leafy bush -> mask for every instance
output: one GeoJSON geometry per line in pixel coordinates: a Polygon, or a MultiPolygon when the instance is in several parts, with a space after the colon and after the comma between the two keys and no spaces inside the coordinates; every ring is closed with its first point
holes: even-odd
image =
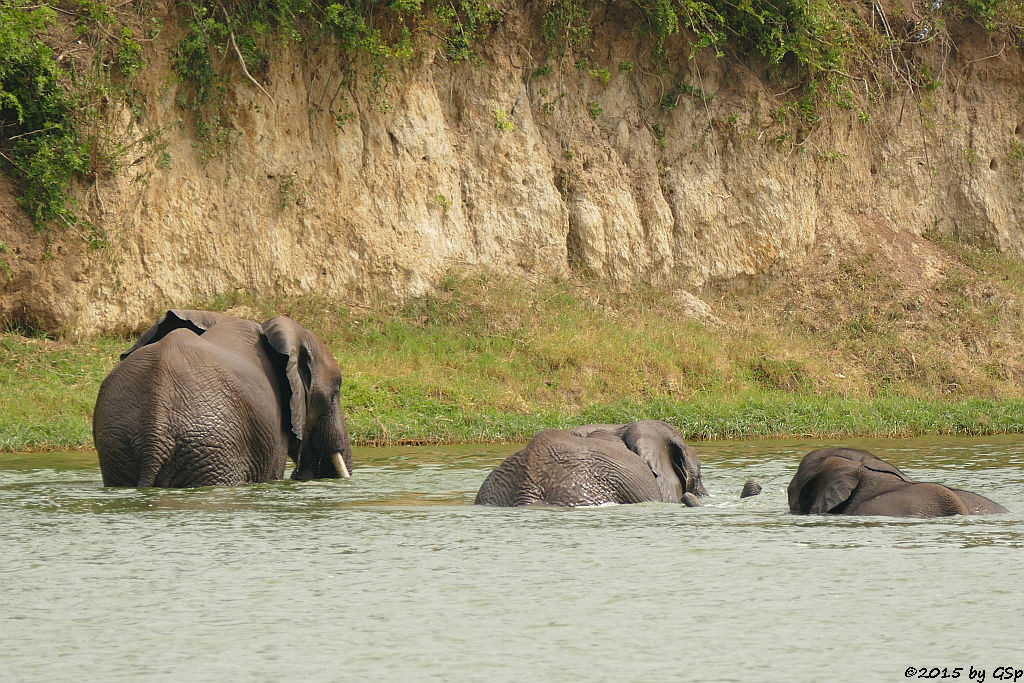
{"type": "MultiPolygon", "coordinates": [[[[385,111],[389,106],[385,93],[391,78],[391,62],[411,58],[418,33],[439,37],[447,56],[454,61],[474,60],[473,43],[502,15],[486,0],[447,0],[435,2],[416,0],[236,0],[229,7],[213,0],[186,0],[185,35],[174,50],[171,63],[184,87],[178,103],[197,114],[196,130],[203,156],[216,155],[231,136],[223,131],[220,117],[221,95],[227,92],[228,77],[216,68],[226,54],[236,58],[247,77],[259,86],[257,65],[267,65],[283,44],[326,42],[334,45],[342,54],[341,83],[351,87],[363,76],[369,100],[385,111]]],[[[352,117],[352,112],[336,111],[330,107],[339,128],[352,117]]]]}
{"type": "Polygon", "coordinates": [[[1019,0],[947,0],[943,10],[954,16],[966,15],[974,19],[984,26],[989,31],[1013,34],[1018,37],[1024,36],[1024,4],[1019,0]]]}
{"type": "Polygon", "coordinates": [[[19,200],[40,230],[52,224],[69,225],[78,223],[77,204],[68,192],[73,179],[95,171],[98,164],[115,162],[107,157],[106,151],[119,150],[122,155],[127,147],[100,137],[109,131],[86,126],[101,118],[102,102],[118,97],[110,88],[110,64],[116,64],[122,78],[130,78],[144,67],[141,46],[131,31],[115,17],[115,11],[108,5],[90,0],[79,0],[65,5],[64,13],[75,16],[73,23],[77,36],[87,36],[94,28],[101,37],[93,41],[98,57],[91,68],[96,73],[71,73],[59,64],[52,49],[42,39],[58,19],[49,3],[24,0],[0,0],[0,108],[0,168],[15,180],[20,190],[19,200]]]}
{"type": "Polygon", "coordinates": [[[0,6],[0,52],[4,57],[0,62],[0,153],[5,171],[15,177],[21,184],[21,202],[39,229],[52,221],[75,222],[74,203],[66,194],[73,174],[85,172],[88,166],[88,146],[82,141],[74,116],[75,102],[62,86],[61,75],[52,50],[41,41],[39,34],[55,19],[53,11],[44,5],[31,4],[28,0],[4,0],[0,6]]]}

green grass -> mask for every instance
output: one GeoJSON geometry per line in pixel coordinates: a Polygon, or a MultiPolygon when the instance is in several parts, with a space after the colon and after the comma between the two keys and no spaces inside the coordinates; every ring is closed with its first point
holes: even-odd
{"type": "Polygon", "coordinates": [[[100,383],[113,366],[125,343],[123,339],[98,338],[76,343],[55,342],[8,333],[0,335],[0,451],[39,449],[72,448],[91,446],[91,412],[100,383]]]}
{"type": "MultiPolygon", "coordinates": [[[[792,437],[908,436],[922,434],[980,434],[1024,431],[1024,402],[1015,383],[992,379],[974,394],[968,382],[949,396],[946,372],[921,372],[919,366],[884,365],[884,382],[852,382],[838,377],[836,366],[855,376],[871,378],[878,370],[879,357],[891,357],[904,343],[895,327],[856,342],[844,335],[797,333],[784,322],[766,320],[713,330],[679,316],[670,297],[658,292],[613,293],[582,281],[535,283],[483,274],[443,279],[439,292],[401,304],[380,300],[358,304],[317,299],[256,300],[230,296],[195,306],[225,310],[241,305],[257,320],[285,312],[319,333],[333,350],[344,371],[343,399],[353,440],[358,444],[493,442],[522,441],[544,428],[659,417],[678,426],[690,439],[792,437]]],[[[90,417],[98,386],[132,339],[106,337],[77,341],[31,338],[8,332],[0,337],[0,451],[91,447],[90,417]]],[[[952,366],[957,359],[937,358],[932,362],[952,366]]],[[[742,321],[742,306],[733,313],[742,321]]]]}
{"type": "Polygon", "coordinates": [[[975,435],[1024,432],[1024,401],[980,399],[951,401],[890,397],[869,400],[799,396],[782,393],[748,395],[732,400],[703,396],[684,401],[662,398],[641,402],[626,400],[590,406],[582,410],[565,411],[548,407],[526,412],[485,410],[479,413],[468,413],[452,406],[429,400],[379,415],[376,423],[368,412],[349,411],[353,436],[359,443],[378,444],[401,442],[521,442],[547,427],[569,428],[584,423],[619,423],[642,419],[661,419],[676,425],[688,439],[702,440],[779,437],[846,438],[855,436],[904,437],[925,434],[975,435]]]}

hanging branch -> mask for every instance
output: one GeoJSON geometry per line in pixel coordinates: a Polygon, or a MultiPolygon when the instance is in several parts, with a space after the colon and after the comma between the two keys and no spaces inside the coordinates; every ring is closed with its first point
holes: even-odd
{"type": "Polygon", "coordinates": [[[8,140],[11,141],[29,136],[34,134],[43,132],[54,129],[60,127],[60,124],[54,124],[40,129],[28,132],[23,133],[9,137],[8,140]]]}
{"type": "Polygon", "coordinates": [[[230,18],[223,5],[220,5],[229,29],[229,37],[232,48],[233,47],[244,75],[261,91],[269,98],[276,108],[276,102],[267,90],[252,76],[248,70],[241,52],[236,42],[233,30],[230,27],[230,18]]]}

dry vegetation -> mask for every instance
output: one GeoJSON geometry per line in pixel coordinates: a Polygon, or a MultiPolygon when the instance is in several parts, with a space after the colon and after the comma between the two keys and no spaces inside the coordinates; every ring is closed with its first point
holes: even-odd
{"type": "MultiPolygon", "coordinates": [[[[1019,379],[1024,371],[1020,344],[1024,298],[1024,263],[993,251],[901,233],[875,236],[860,247],[822,241],[801,268],[748,291],[708,297],[713,315],[700,322],[689,316],[688,296],[654,289],[617,292],[584,280],[534,281],[482,272],[447,276],[434,294],[400,303],[381,298],[352,302],[305,299],[254,300],[239,296],[194,304],[259,319],[285,312],[320,333],[334,350],[346,374],[343,395],[352,433],[358,443],[521,441],[543,427],[655,417],[674,422],[692,438],[807,435],[821,437],[1024,431],[1024,403],[1019,379]]],[[[74,342],[27,338],[14,330],[0,337],[0,449],[89,446],[91,406],[99,384],[130,340],[110,337],[74,342]]]]}
{"type": "Polygon", "coordinates": [[[980,397],[1020,398],[1024,361],[1018,341],[1022,327],[1024,280],[1020,261],[993,251],[937,238],[933,241],[906,233],[891,233],[871,235],[859,250],[834,251],[828,242],[819,245],[810,265],[796,277],[786,278],[768,287],[762,295],[744,302],[735,299],[747,325],[767,319],[777,335],[789,336],[793,355],[816,358],[811,373],[816,391],[847,392],[863,395],[894,393],[925,398],[973,396],[980,397]]]}

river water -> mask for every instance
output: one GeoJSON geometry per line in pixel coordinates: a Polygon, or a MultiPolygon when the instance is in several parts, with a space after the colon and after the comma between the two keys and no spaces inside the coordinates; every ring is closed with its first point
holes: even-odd
{"type": "Polygon", "coordinates": [[[765,441],[696,443],[711,498],[703,509],[660,504],[579,509],[496,509],[471,506],[477,487],[512,445],[358,449],[352,480],[184,490],[103,489],[95,454],[0,454],[0,678],[13,681],[160,680],[614,681],[791,681],[904,680],[908,667],[969,680],[970,666],[995,681],[1004,666],[1024,669],[1024,571],[1024,436],[970,439],[852,440],[845,444],[868,448],[920,480],[934,480],[979,492],[1009,507],[1010,515],[935,519],[800,517],[787,514],[785,489],[801,456],[821,443],[765,441]],[[751,475],[765,484],[763,495],[740,501],[739,490],[751,475]]]}

